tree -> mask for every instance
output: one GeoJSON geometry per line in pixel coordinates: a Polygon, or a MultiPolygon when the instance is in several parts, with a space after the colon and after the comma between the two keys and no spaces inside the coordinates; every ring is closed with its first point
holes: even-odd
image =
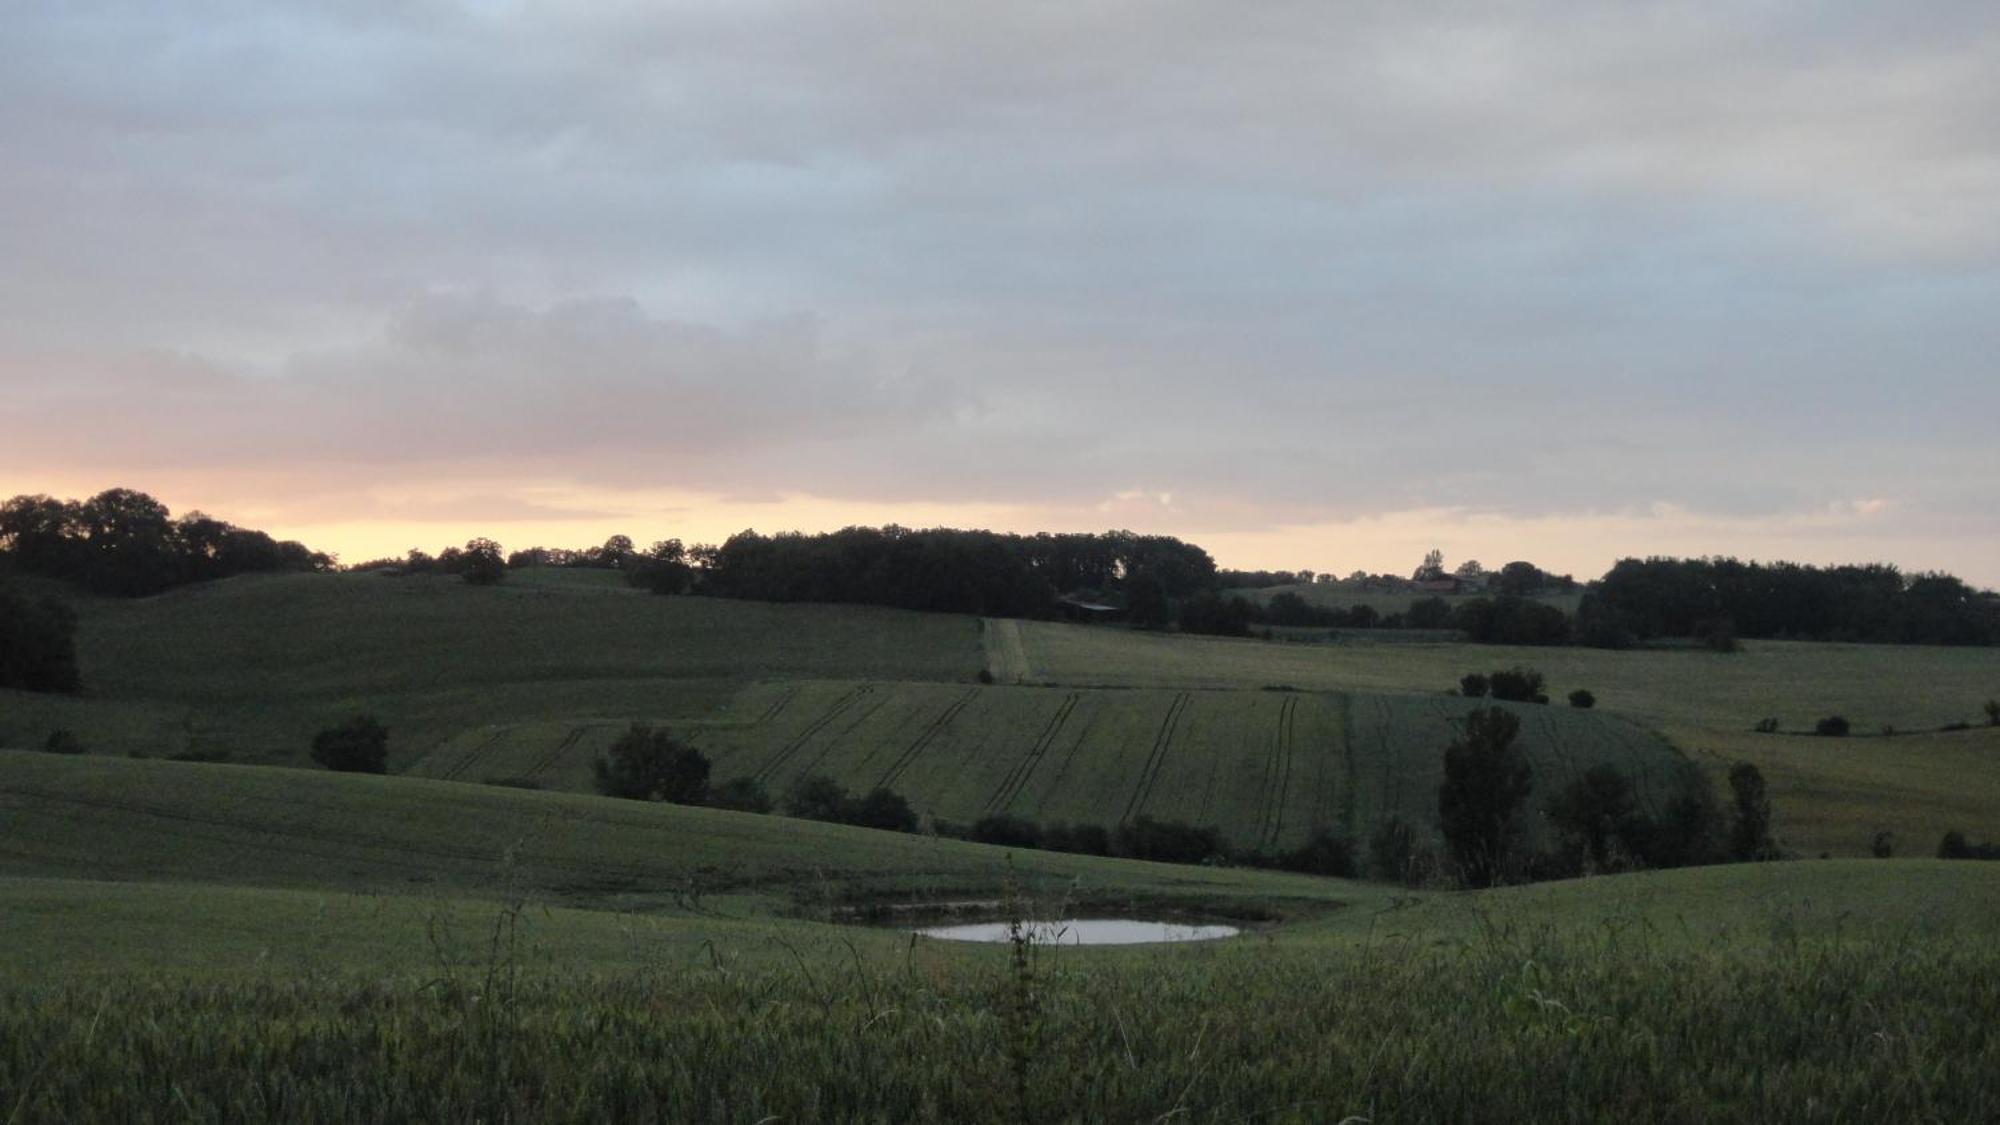
{"type": "Polygon", "coordinates": [[[711,789],[708,798],[708,803],[714,807],[738,811],[762,814],[769,813],[773,807],[773,802],[765,786],[750,776],[739,776],[711,789]]]}
{"type": "Polygon", "coordinates": [[[457,569],[466,583],[478,586],[493,586],[503,580],[506,574],[505,556],[499,544],[488,538],[474,538],[467,543],[457,559],[457,569]]]}
{"type": "Polygon", "coordinates": [[[1989,726],[2000,726],[2000,700],[1989,699],[1984,705],[1983,709],[1989,726]]]}
{"type": "Polygon", "coordinates": [[[1536,670],[1517,666],[1510,669],[1494,671],[1489,677],[1490,689],[1493,699],[1516,702],[1546,702],[1545,679],[1542,673],[1536,670]]]}
{"type": "Polygon", "coordinates": [[[313,760],[328,769],[339,772],[385,773],[388,731],[373,715],[361,714],[333,727],[318,732],[313,738],[311,753],[313,760]]]}
{"type": "Polygon", "coordinates": [[[1488,695],[1490,688],[1490,681],[1486,675],[1477,673],[1470,673],[1460,678],[1459,685],[1460,695],[1470,698],[1482,698],[1488,695]]]}
{"type": "Polygon", "coordinates": [[[1764,780],[1756,765],[1740,761],[1729,771],[1728,780],[1733,795],[1734,815],[1729,838],[1731,858],[1741,861],[1755,861],[1776,858],[1777,851],[1770,834],[1771,809],[1764,780]]]}
{"type": "Polygon", "coordinates": [[[7,587],[0,587],[0,687],[37,692],[69,693],[78,690],[80,683],[74,640],[76,616],[68,606],[53,599],[32,600],[7,587]]]}
{"type": "Polygon", "coordinates": [[[1570,692],[1567,697],[1571,707],[1579,709],[1589,709],[1595,706],[1595,698],[1593,693],[1587,689],[1580,688],[1570,692]]]}
{"type": "Polygon", "coordinates": [[[710,761],[697,750],[676,738],[667,730],[635,722],[594,764],[595,786],[601,794],[613,797],[680,804],[700,804],[707,796],[710,761]]]}
{"type": "Polygon", "coordinates": [[[1513,561],[1504,565],[1492,579],[1490,585],[1496,593],[1508,596],[1526,597],[1541,592],[1547,581],[1547,576],[1534,564],[1524,561],[1513,561]]]}
{"type": "Polygon", "coordinates": [[[1434,548],[1427,552],[1421,564],[1412,574],[1413,581],[1428,581],[1445,577],[1444,557],[1440,549],[1434,548]]]}
{"type": "Polygon", "coordinates": [[[1454,569],[1453,576],[1467,582],[1476,582],[1485,576],[1486,572],[1480,563],[1476,560],[1467,560],[1454,569]]]}
{"type": "Polygon", "coordinates": [[[786,793],[783,807],[787,816],[821,821],[838,822],[849,800],[846,790],[830,777],[821,773],[800,778],[786,793]]]}
{"type": "Polygon", "coordinates": [[[1125,583],[1127,617],[1133,624],[1150,629],[1163,627],[1171,619],[1171,609],[1163,582],[1150,572],[1142,571],[1128,575],[1125,583]]]}
{"type": "Polygon", "coordinates": [[[1519,718],[1503,708],[1489,707],[1471,710],[1462,735],[1449,744],[1444,754],[1444,780],[1438,791],[1439,823],[1449,849],[1470,884],[1476,887],[1490,886],[1506,872],[1518,827],[1517,814],[1532,789],[1532,774],[1523,753],[1514,743],[1519,730],[1519,718]]]}
{"type": "Polygon", "coordinates": [[[1608,870],[1614,862],[1614,846],[1621,846],[1626,852],[1637,852],[1633,845],[1641,820],[1633,790],[1622,774],[1608,764],[1591,767],[1559,792],[1549,806],[1548,816],[1560,835],[1598,870],[1608,870]]]}
{"type": "Polygon", "coordinates": [[[906,800],[895,792],[885,787],[878,787],[861,797],[844,803],[839,818],[842,822],[862,827],[901,832],[914,832],[918,824],[918,818],[906,800]]]}

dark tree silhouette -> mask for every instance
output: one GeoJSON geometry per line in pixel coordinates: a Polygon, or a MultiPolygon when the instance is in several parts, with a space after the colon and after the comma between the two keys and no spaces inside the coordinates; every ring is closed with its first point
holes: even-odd
{"type": "Polygon", "coordinates": [[[1532,789],[1532,775],[1524,755],[1514,743],[1519,729],[1519,718],[1501,707],[1476,708],[1468,714],[1463,734],[1449,745],[1444,754],[1444,780],[1437,791],[1440,826],[1449,849],[1471,886],[1490,886],[1506,872],[1519,828],[1517,814],[1532,789]]]}
{"type": "Polygon", "coordinates": [[[1614,768],[1605,764],[1591,767],[1559,792],[1547,808],[1550,820],[1562,838],[1598,871],[1612,868],[1615,847],[1636,855],[1642,820],[1631,784],[1614,768]]]}
{"type": "Polygon", "coordinates": [[[475,538],[467,543],[456,559],[456,570],[467,584],[484,586],[497,584],[504,579],[507,570],[501,546],[491,539],[475,538]]]}
{"type": "Polygon", "coordinates": [[[356,716],[334,727],[320,731],[312,740],[312,759],[329,770],[341,772],[385,773],[388,731],[374,716],[364,714],[356,716]]]}
{"type": "Polygon", "coordinates": [[[635,723],[611,745],[606,755],[598,758],[593,764],[595,786],[601,794],[612,797],[683,804],[700,804],[707,798],[710,762],[703,754],[674,737],[669,731],[635,723]]]}
{"type": "Polygon", "coordinates": [[[1771,808],[1762,774],[1754,764],[1739,761],[1729,772],[1728,780],[1732,793],[1734,813],[1729,840],[1730,857],[1740,861],[1756,861],[1776,858],[1777,850],[1770,834],[1771,808]]]}

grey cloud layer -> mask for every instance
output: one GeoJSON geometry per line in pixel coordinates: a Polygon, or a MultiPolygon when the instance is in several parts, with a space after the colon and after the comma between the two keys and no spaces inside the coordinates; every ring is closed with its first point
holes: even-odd
{"type": "Polygon", "coordinates": [[[495,4],[45,6],[11,16],[0,64],[0,378],[12,399],[0,420],[30,436],[0,454],[0,470],[100,457],[61,432],[88,416],[137,464],[232,464],[293,457],[371,466],[504,464],[589,481],[888,500],[1093,501],[1132,487],[1174,494],[1190,522],[1250,526],[1436,505],[1532,514],[1645,510],[1658,502],[1741,516],[1810,511],[1873,496],[1945,516],[1984,510],[1971,481],[2000,474],[1982,419],[1999,411],[2000,22],[1989,6],[1579,5],[1080,5],[615,5],[576,10],[495,4]]]}

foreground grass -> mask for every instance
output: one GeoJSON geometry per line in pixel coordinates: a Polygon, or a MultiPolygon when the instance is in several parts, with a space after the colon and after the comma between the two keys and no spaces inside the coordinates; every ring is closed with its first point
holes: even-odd
{"type": "Polygon", "coordinates": [[[700,967],[602,977],[519,973],[502,961],[463,976],[191,984],[131,979],[0,990],[0,1093],[19,1119],[722,1121],[763,1120],[976,1121],[1120,1120],[1399,1121],[1583,1120],[1660,1121],[1991,1121],[2000,1111],[2000,958],[1989,945],[1822,943],[1636,957],[1626,948],[1498,941],[1430,950],[1185,949],[1143,960],[1075,958],[1036,950],[1018,967],[856,957],[848,966],[700,967]]]}

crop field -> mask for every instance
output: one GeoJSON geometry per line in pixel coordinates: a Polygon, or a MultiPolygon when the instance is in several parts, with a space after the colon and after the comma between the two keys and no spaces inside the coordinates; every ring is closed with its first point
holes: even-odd
{"type": "MultiPolygon", "coordinates": [[[[991,813],[1012,813],[1045,822],[1114,824],[1142,816],[1215,826],[1239,846],[1294,847],[1317,830],[1329,829],[1361,839],[1390,814],[1423,827],[1433,819],[1441,749],[1468,708],[1466,700],[1443,696],[1243,691],[1078,689],[836,681],[759,684],[744,690],[723,712],[736,719],[689,725],[684,733],[714,761],[716,778],[750,775],[778,794],[800,777],[824,772],[855,791],[888,785],[934,816],[963,823],[991,813]]],[[[1684,761],[1663,739],[1614,716],[1556,708],[1514,707],[1523,720],[1522,743],[1546,793],[1594,763],[1611,762],[1632,777],[1647,801],[1665,793],[1684,761]]],[[[468,769],[485,775],[505,773],[498,759],[468,769]]],[[[543,729],[537,746],[545,747],[557,732],[543,729]]]]}
{"type": "Polygon", "coordinates": [[[606,582],[605,572],[551,572],[483,591],[451,579],[310,575],[239,578],[133,601],[82,598],[78,648],[87,692],[67,699],[0,691],[0,746],[32,747],[58,726],[73,730],[94,750],[111,753],[226,755],[237,761],[306,765],[311,734],[358,711],[377,713],[391,729],[391,769],[405,769],[476,727],[572,718],[584,721],[698,717],[720,705],[743,683],[772,676],[873,676],[972,680],[983,663],[977,619],[858,607],[792,606],[653,596],[606,582]]]}

